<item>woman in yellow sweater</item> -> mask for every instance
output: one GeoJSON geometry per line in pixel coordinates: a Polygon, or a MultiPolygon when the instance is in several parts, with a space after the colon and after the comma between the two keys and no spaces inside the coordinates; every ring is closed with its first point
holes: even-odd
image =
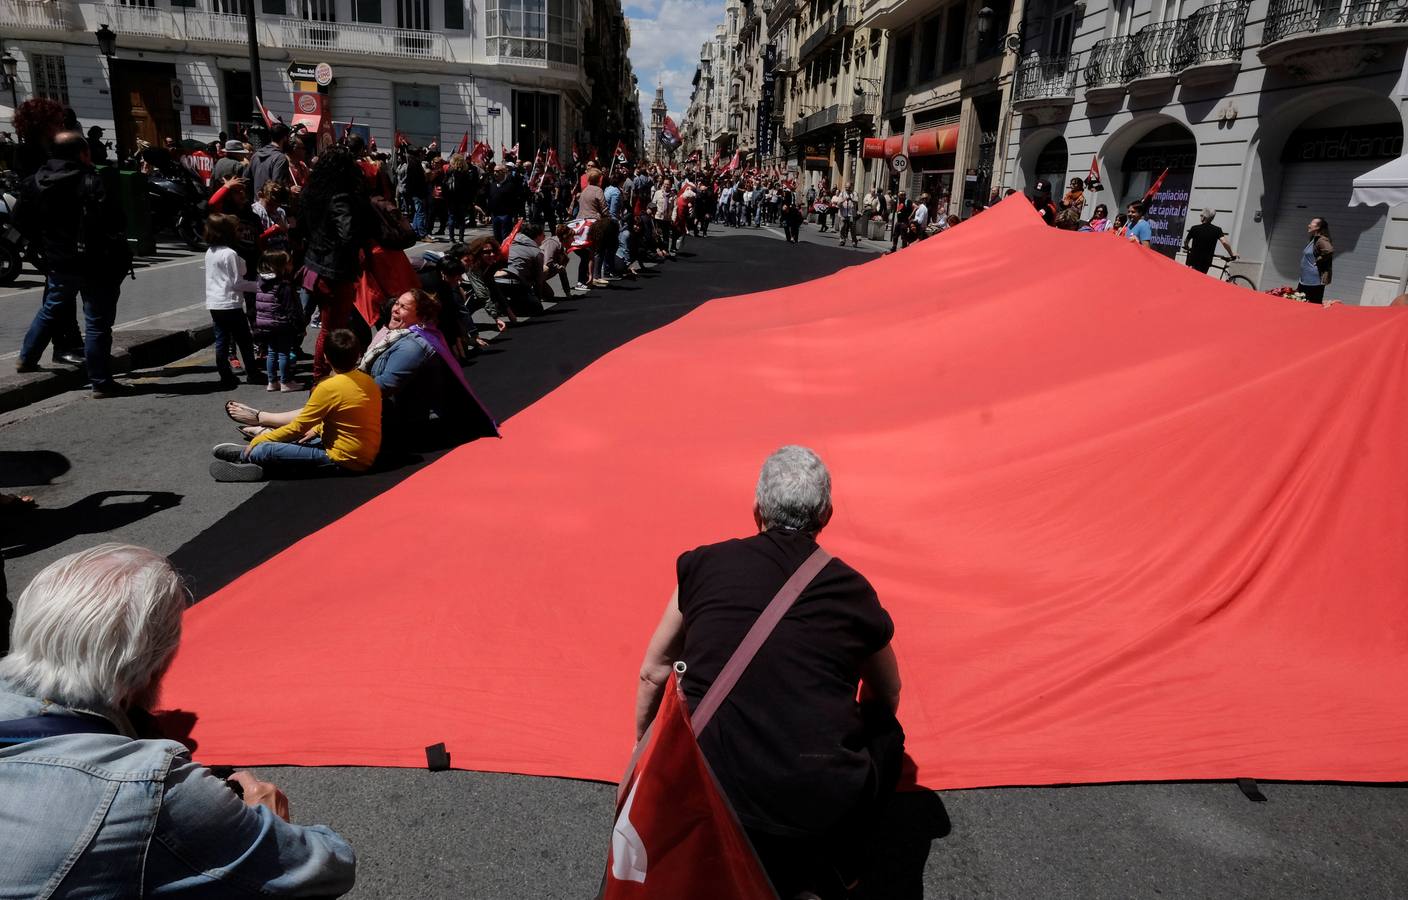
{"type": "Polygon", "coordinates": [[[306,405],[289,424],[257,435],[248,446],[231,443],[216,445],[209,471],[216,481],[247,482],[263,480],[267,474],[327,474],[341,472],[363,473],[373,465],[381,444],[381,393],[372,377],[356,369],[362,350],[353,332],[338,328],[325,337],[324,353],[335,373],[316,385],[306,405]]]}

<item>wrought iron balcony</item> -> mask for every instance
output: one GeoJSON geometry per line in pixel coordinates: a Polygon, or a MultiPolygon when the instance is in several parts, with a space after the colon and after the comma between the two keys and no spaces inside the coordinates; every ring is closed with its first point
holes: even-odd
{"type": "Polygon", "coordinates": [[[767,26],[769,31],[776,29],[782,22],[790,18],[798,9],[797,0],[775,0],[774,4],[767,14],[767,26]]]}
{"type": "Polygon", "coordinates": [[[858,126],[873,122],[879,103],[879,98],[878,94],[867,92],[853,98],[851,105],[851,123],[858,126]]]}
{"type": "Polygon", "coordinates": [[[799,53],[799,61],[807,59],[828,42],[831,36],[835,34],[836,24],[835,19],[827,16],[812,32],[802,44],[799,53]]]}
{"type": "Polygon", "coordinates": [[[857,26],[859,19],[859,10],[852,0],[848,0],[842,4],[835,17],[835,33],[843,34],[857,26]]]}
{"type": "Polygon", "coordinates": [[[839,118],[840,107],[838,103],[821,109],[801,119],[796,125],[795,132],[799,137],[829,126],[835,125],[839,118]]]}
{"type": "Polygon", "coordinates": [[[1185,83],[1197,83],[1204,80],[1214,80],[1224,73],[1233,74],[1239,69],[1243,51],[1247,17],[1250,4],[1249,0],[1233,0],[1205,6],[1188,16],[1183,23],[1183,35],[1176,50],[1176,65],[1180,71],[1180,79],[1185,83]]]}
{"type": "Polygon", "coordinates": [[[1131,90],[1138,90],[1144,87],[1155,89],[1170,86],[1177,81],[1176,49],[1183,34],[1183,23],[1176,21],[1145,26],[1133,35],[1129,43],[1124,66],[1126,81],[1131,83],[1131,90]]]}
{"type": "Polygon", "coordinates": [[[1079,58],[1076,54],[1069,57],[1043,58],[1034,54],[1021,62],[1017,70],[1013,96],[1013,106],[1016,111],[1023,112],[1045,107],[1068,106],[1074,103],[1076,77],[1079,71],[1079,58]]]}
{"type": "Polygon", "coordinates": [[[1098,102],[1103,99],[1111,99],[1123,94],[1126,77],[1128,57],[1132,36],[1100,39],[1091,49],[1082,71],[1087,96],[1090,100],[1098,102]]]}
{"type": "Polygon", "coordinates": [[[799,71],[799,63],[796,55],[790,52],[784,52],[777,55],[774,65],[774,72],[778,74],[791,74],[799,71]]]}
{"type": "Polygon", "coordinates": [[[1264,27],[1263,46],[1288,38],[1325,32],[1408,24],[1408,0],[1270,0],[1264,27]]]}

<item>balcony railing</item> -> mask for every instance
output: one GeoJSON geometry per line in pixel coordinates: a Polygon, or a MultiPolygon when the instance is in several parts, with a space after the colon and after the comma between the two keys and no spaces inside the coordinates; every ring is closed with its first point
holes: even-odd
{"type": "Polygon", "coordinates": [[[247,42],[247,22],[244,16],[218,13],[205,13],[191,10],[182,18],[186,38],[190,40],[221,43],[242,44],[247,42]]]}
{"type": "Polygon", "coordinates": [[[169,36],[178,39],[185,36],[182,20],[175,16],[172,9],[129,5],[110,1],[99,5],[100,17],[111,26],[111,30],[118,34],[157,38],[169,36]]]}
{"type": "Polygon", "coordinates": [[[1124,84],[1127,79],[1126,63],[1132,38],[1128,36],[1105,38],[1095,43],[1091,50],[1083,70],[1083,79],[1087,89],[1106,88],[1124,84]]]}
{"type": "Polygon", "coordinates": [[[286,19],[281,22],[283,43],[285,47],[364,55],[429,59],[445,59],[445,37],[438,32],[422,31],[352,23],[328,23],[286,19]]]}
{"type": "Polygon", "coordinates": [[[0,20],[11,28],[30,30],[66,30],[68,26],[65,17],[63,8],[59,3],[37,2],[22,0],[3,0],[0,4],[0,20]]]}
{"type": "Polygon", "coordinates": [[[797,123],[795,131],[797,135],[804,135],[809,133],[834,124],[838,121],[840,108],[838,104],[833,104],[805,117],[797,123]]]}
{"type": "Polygon", "coordinates": [[[797,71],[799,67],[797,56],[789,52],[785,52],[778,55],[774,64],[774,72],[781,74],[789,74],[797,71]]]}
{"type": "Polygon", "coordinates": [[[835,19],[827,16],[815,29],[802,44],[799,53],[799,60],[804,60],[808,58],[818,49],[824,45],[835,32],[835,19]]]}
{"type": "Polygon", "coordinates": [[[1408,24],[1408,0],[1271,0],[1265,22],[1263,45],[1285,38],[1327,31],[1371,26],[1385,23],[1408,24]]]}
{"type": "Polygon", "coordinates": [[[797,0],[775,0],[774,4],[767,14],[767,24],[769,31],[773,30],[778,27],[780,23],[791,17],[797,10],[797,0]]]}
{"type": "Polygon", "coordinates": [[[1079,70],[1078,56],[1052,58],[1048,59],[1033,55],[1023,61],[1017,69],[1013,98],[1014,103],[1035,103],[1042,100],[1074,99],[1076,77],[1079,70]]]}
{"type": "Polygon", "coordinates": [[[1177,71],[1175,50],[1179,45],[1183,32],[1183,23],[1177,21],[1145,26],[1133,35],[1129,43],[1124,67],[1126,81],[1176,76],[1177,71]]]}
{"type": "Polygon", "coordinates": [[[852,2],[847,2],[842,4],[835,17],[835,32],[842,33],[849,29],[853,29],[857,25],[859,17],[859,8],[852,2]]]}
{"type": "Polygon", "coordinates": [[[1175,63],[1180,70],[1197,65],[1240,59],[1243,51],[1247,16],[1250,4],[1249,0],[1234,0],[1205,6],[1186,18],[1183,23],[1184,34],[1179,43],[1175,63]]]}
{"type": "Polygon", "coordinates": [[[880,97],[875,93],[867,92],[853,98],[851,105],[851,122],[859,124],[856,120],[874,120],[880,97]]]}

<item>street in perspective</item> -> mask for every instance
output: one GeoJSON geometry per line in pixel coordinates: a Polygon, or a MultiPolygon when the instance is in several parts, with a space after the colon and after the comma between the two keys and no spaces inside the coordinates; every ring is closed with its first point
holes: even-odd
{"type": "Polygon", "coordinates": [[[1286,0],[601,0],[301,0],[0,0],[0,897],[230,896],[826,900],[1005,897],[1398,897],[1408,895],[1404,598],[1408,588],[1408,261],[1408,2],[1286,0]]]}

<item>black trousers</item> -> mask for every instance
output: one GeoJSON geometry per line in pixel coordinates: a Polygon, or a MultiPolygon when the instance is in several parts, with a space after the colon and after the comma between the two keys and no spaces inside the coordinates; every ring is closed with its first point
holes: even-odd
{"type": "Polygon", "coordinates": [[[1325,286],[1321,284],[1308,285],[1300,282],[1297,287],[1298,291],[1305,294],[1308,302],[1319,304],[1323,304],[1324,300],[1325,286]]]}
{"type": "Polygon", "coordinates": [[[857,880],[864,870],[866,838],[874,829],[880,814],[894,792],[899,778],[904,752],[904,732],[898,721],[887,710],[863,708],[873,772],[866,793],[838,825],[824,833],[805,838],[777,835],[751,828],[746,831],[780,898],[788,898],[805,891],[815,893],[824,900],[846,900],[847,886],[857,880]]]}

